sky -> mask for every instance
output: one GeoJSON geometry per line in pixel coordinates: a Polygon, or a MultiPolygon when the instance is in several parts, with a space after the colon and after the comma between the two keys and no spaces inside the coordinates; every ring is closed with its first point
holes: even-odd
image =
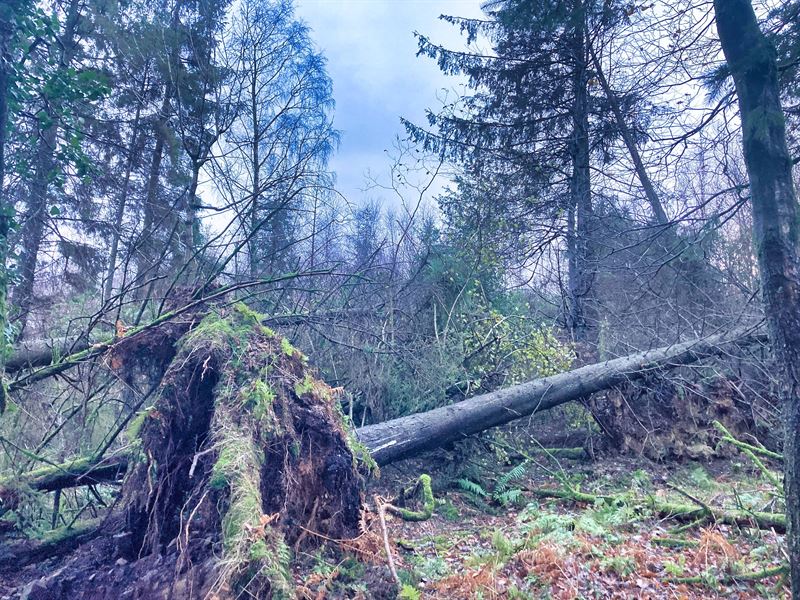
{"type": "Polygon", "coordinates": [[[426,108],[436,108],[443,89],[458,89],[462,81],[443,75],[431,58],[416,57],[417,43],[412,32],[418,31],[438,43],[454,48],[463,47],[464,41],[458,29],[438,19],[441,13],[467,17],[481,17],[480,0],[296,0],[296,14],[312,28],[311,37],[327,59],[329,73],[333,81],[336,106],[334,124],[341,133],[341,146],[331,165],[337,174],[337,189],[355,204],[384,196],[378,189],[363,190],[367,185],[365,175],[367,171],[380,180],[387,180],[390,161],[385,150],[391,151],[395,136],[404,134],[400,116],[424,125],[426,108]]]}

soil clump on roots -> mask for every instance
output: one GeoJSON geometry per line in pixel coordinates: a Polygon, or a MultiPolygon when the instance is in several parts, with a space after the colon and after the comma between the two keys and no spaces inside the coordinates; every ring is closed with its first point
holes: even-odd
{"type": "MultiPolygon", "coordinates": [[[[161,351],[153,360],[166,360],[156,401],[134,420],[135,452],[117,504],[94,533],[71,545],[70,551],[13,573],[13,579],[21,584],[10,597],[43,598],[77,597],[86,598],[270,598],[293,597],[292,564],[295,554],[334,541],[358,537],[363,498],[363,484],[333,390],[314,376],[303,355],[283,338],[261,324],[261,317],[241,304],[225,310],[213,310],[173,342],[173,351],[161,351]]],[[[148,358],[124,356],[129,351],[139,353],[148,345],[132,340],[121,342],[109,361],[118,365],[148,358]]]]}

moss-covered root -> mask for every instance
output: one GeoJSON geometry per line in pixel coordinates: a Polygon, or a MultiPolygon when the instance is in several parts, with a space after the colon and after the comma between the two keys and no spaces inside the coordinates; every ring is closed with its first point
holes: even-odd
{"type": "Polygon", "coordinates": [[[389,504],[385,506],[386,510],[406,521],[424,521],[429,519],[432,515],[435,504],[435,499],[432,491],[430,475],[425,474],[421,474],[418,481],[418,487],[421,491],[422,497],[422,509],[415,511],[389,504]]]}
{"type": "Polygon", "coordinates": [[[262,515],[263,500],[260,488],[260,465],[258,447],[246,427],[236,423],[233,415],[229,414],[229,407],[217,406],[216,429],[218,452],[209,484],[213,489],[228,491],[228,505],[223,515],[221,524],[223,553],[218,587],[231,589],[237,596],[242,593],[250,597],[263,597],[267,594],[272,598],[292,597],[292,582],[290,572],[291,554],[280,530],[271,526],[274,516],[262,515]]]}
{"type": "Polygon", "coordinates": [[[722,435],[721,441],[727,442],[737,448],[748,457],[770,483],[778,490],[782,492],[783,488],[783,484],[781,477],[767,467],[762,460],[759,459],[757,455],[764,456],[779,461],[783,461],[783,455],[741,441],[737,439],[718,421],[714,421],[713,425],[722,435]]]}
{"type": "Polygon", "coordinates": [[[177,343],[176,353],[164,375],[153,410],[144,418],[139,434],[141,460],[135,463],[123,487],[126,526],[131,533],[130,557],[164,552],[177,537],[181,555],[195,564],[212,548],[205,541],[220,542],[221,560],[210,560],[220,596],[269,598],[292,597],[289,547],[357,536],[362,504],[361,480],[329,387],[315,379],[301,354],[273,332],[261,326],[259,318],[241,304],[227,310],[209,314],[177,343]]]}
{"type": "Polygon", "coordinates": [[[744,581],[758,581],[778,576],[784,576],[788,574],[790,568],[785,564],[765,568],[757,571],[725,574],[714,576],[703,575],[688,577],[671,577],[664,580],[670,583],[685,584],[705,584],[715,587],[719,584],[732,584],[744,581]]]}

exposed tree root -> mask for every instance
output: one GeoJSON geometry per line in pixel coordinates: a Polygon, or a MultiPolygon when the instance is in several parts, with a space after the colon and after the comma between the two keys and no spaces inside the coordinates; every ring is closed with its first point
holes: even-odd
{"type": "MultiPolygon", "coordinates": [[[[87,594],[89,587],[104,590],[94,597],[117,598],[124,592],[140,597],[158,597],[167,591],[174,597],[290,597],[292,552],[327,539],[342,540],[358,536],[362,502],[362,481],[331,389],[313,377],[301,353],[260,323],[261,317],[240,304],[225,314],[210,314],[173,342],[173,348],[155,355],[168,364],[154,369],[163,373],[155,406],[144,414],[134,455],[128,457],[129,471],[122,488],[120,528],[105,532],[105,541],[114,540],[111,550],[92,547],[82,552],[119,565],[129,565],[127,578],[114,579],[114,569],[99,568],[92,583],[70,574],[70,566],[46,584],[62,596],[87,594]],[[132,576],[140,563],[144,573],[157,573],[147,583],[132,576]],[[158,575],[168,565],[171,572],[158,575]]],[[[37,490],[53,489],[96,473],[92,459],[39,470],[25,482],[37,490]]],[[[136,342],[117,346],[110,360],[121,366],[141,358],[142,343],[147,345],[147,336],[137,336],[136,342]]],[[[76,534],[70,548],[87,540],[76,534]]]]}
{"type": "Polygon", "coordinates": [[[422,506],[420,510],[416,511],[401,507],[388,503],[384,505],[385,509],[395,515],[407,521],[424,521],[429,519],[432,515],[435,505],[435,501],[432,490],[430,476],[426,474],[421,474],[417,484],[412,490],[419,489],[422,497],[422,506]]]}
{"type": "Polygon", "coordinates": [[[711,577],[704,576],[682,577],[671,577],[665,580],[671,583],[696,584],[706,584],[719,583],[726,584],[735,583],[739,581],[758,581],[769,578],[788,574],[788,565],[780,565],[773,567],[767,568],[757,571],[734,574],[722,574],[711,577]]]}

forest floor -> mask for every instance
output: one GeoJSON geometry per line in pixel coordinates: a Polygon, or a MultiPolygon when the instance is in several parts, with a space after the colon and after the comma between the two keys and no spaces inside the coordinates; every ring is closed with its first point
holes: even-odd
{"type": "MultiPolygon", "coordinates": [[[[785,576],[777,572],[785,561],[782,535],[774,531],[707,521],[678,520],[653,508],[654,502],[743,511],[780,513],[782,507],[770,476],[741,455],[708,461],[656,463],[644,458],[614,457],[571,459],[538,455],[527,459],[483,452],[462,457],[456,478],[435,457],[390,466],[366,488],[368,504],[374,507],[376,498],[393,499],[401,489],[410,489],[425,469],[441,478],[434,481],[435,505],[431,518],[416,523],[387,515],[385,539],[390,548],[401,583],[400,599],[474,599],[677,598],[788,598],[785,576]],[[577,492],[606,497],[593,501],[543,497],[542,492],[577,492]]],[[[323,600],[330,598],[377,599],[397,598],[384,547],[384,533],[373,508],[365,520],[366,533],[358,539],[334,544],[334,550],[299,551],[293,575],[300,599],[323,600]]],[[[161,556],[131,564],[113,560],[113,539],[98,539],[82,548],[72,557],[72,579],[91,581],[99,573],[122,589],[146,578],[168,580],[175,574],[175,562],[161,556]]],[[[25,583],[56,576],[65,566],[54,558],[0,576],[0,598],[42,600],[60,597],[25,583]]],[[[419,499],[413,498],[408,508],[419,508],[419,499]]],[[[96,598],[107,598],[98,587],[96,598]]]]}
{"type": "MultiPolygon", "coordinates": [[[[482,470],[486,478],[461,479],[437,495],[437,506],[431,519],[419,523],[391,518],[386,529],[403,588],[400,598],[511,598],[778,598],[789,594],[782,574],[768,576],[784,562],[783,536],[772,530],[745,528],[718,523],[682,523],[655,513],[648,507],[647,498],[686,503],[688,498],[699,505],[763,511],[776,510],[774,487],[745,460],[735,458],[702,463],[658,464],[646,459],[606,458],[597,461],[549,460],[527,462],[524,468],[505,467],[500,473],[482,470]],[[565,484],[593,494],[624,495],[630,500],[624,504],[602,501],[591,503],[538,497],[536,489],[564,489],[565,484]]],[[[401,470],[388,468],[373,492],[390,496],[399,486],[412,480],[408,465],[401,470]]],[[[385,552],[374,560],[385,560],[385,552]]]]}

